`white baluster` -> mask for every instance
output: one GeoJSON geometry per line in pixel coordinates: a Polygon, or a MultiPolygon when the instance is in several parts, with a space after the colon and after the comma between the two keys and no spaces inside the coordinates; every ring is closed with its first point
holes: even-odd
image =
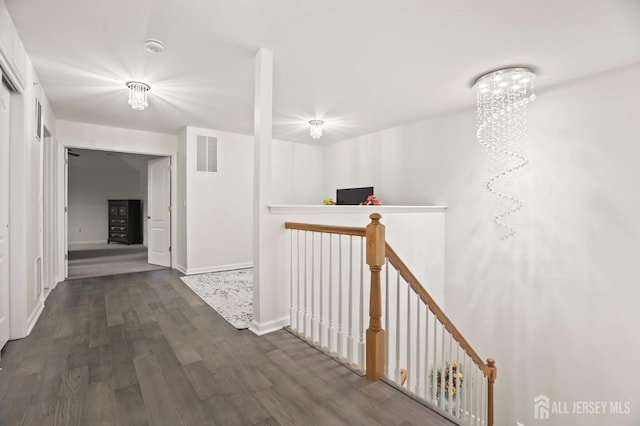
{"type": "Polygon", "coordinates": [[[441,355],[441,366],[440,370],[441,374],[440,387],[440,402],[439,406],[442,408],[445,408],[445,391],[446,393],[445,372],[446,365],[445,360],[445,335],[446,329],[443,323],[441,323],[442,329],[441,355]]]}
{"type": "Polygon", "coordinates": [[[308,295],[308,238],[307,231],[304,231],[304,279],[303,283],[304,291],[304,314],[303,331],[303,335],[306,340],[309,335],[309,318],[308,295]]]}
{"type": "MultiPolygon", "coordinates": [[[[389,265],[388,256],[385,259],[385,304],[384,327],[385,331],[387,334],[387,342],[390,342],[390,330],[389,326],[390,304],[390,296],[389,269],[389,265]]],[[[392,371],[391,367],[390,352],[389,350],[390,344],[385,344],[386,357],[385,355],[386,365],[385,374],[387,378],[391,378],[389,376],[390,371],[392,371]]]]}
{"type": "Polygon", "coordinates": [[[482,400],[482,424],[487,424],[487,395],[488,391],[487,387],[488,387],[486,375],[482,374],[481,377],[482,400]]]}
{"type": "Polygon", "coordinates": [[[317,314],[315,296],[316,291],[315,286],[315,232],[312,232],[311,235],[311,307],[311,324],[310,329],[309,338],[312,343],[316,342],[315,338],[316,334],[317,322],[317,314]]]}
{"type": "Polygon", "coordinates": [[[349,236],[349,269],[348,292],[348,322],[347,345],[347,359],[348,363],[352,364],[354,359],[353,356],[353,287],[353,236],[349,236]]]}
{"type": "Polygon", "coordinates": [[[359,336],[358,353],[358,363],[360,371],[365,371],[365,350],[364,337],[365,329],[364,306],[364,239],[362,236],[360,239],[360,289],[359,306],[360,310],[359,315],[360,332],[359,336]]]}
{"type": "Polygon", "coordinates": [[[422,359],[420,351],[421,347],[420,345],[421,341],[420,336],[421,335],[420,306],[421,298],[416,294],[416,317],[417,321],[416,328],[416,377],[415,392],[418,396],[422,397],[422,386],[421,384],[423,363],[421,361],[422,359]]]}
{"type": "Polygon", "coordinates": [[[302,270],[300,262],[301,247],[300,246],[300,232],[298,229],[297,234],[297,242],[298,240],[297,249],[297,263],[298,265],[297,270],[298,276],[297,285],[298,307],[298,313],[297,330],[299,335],[303,336],[304,334],[303,326],[304,322],[303,312],[302,295],[302,291],[301,287],[302,281],[301,272],[302,270]]]}
{"type": "Polygon", "coordinates": [[[400,281],[400,273],[396,270],[396,329],[396,342],[395,346],[396,364],[396,369],[395,380],[398,385],[402,384],[401,383],[401,376],[400,353],[400,349],[401,345],[400,338],[400,281]]]}
{"type": "Polygon", "coordinates": [[[471,423],[471,417],[469,417],[469,410],[470,412],[469,403],[469,398],[472,398],[469,394],[469,389],[470,381],[469,379],[472,365],[469,362],[470,359],[468,355],[466,349],[464,352],[464,373],[463,371],[464,376],[463,380],[465,384],[464,385],[464,413],[467,423],[471,423]]]}
{"type": "Polygon", "coordinates": [[[465,419],[464,413],[463,398],[464,400],[463,386],[464,376],[466,369],[464,365],[466,358],[466,353],[463,347],[458,343],[458,356],[460,359],[460,352],[462,349],[462,361],[459,360],[458,367],[458,418],[465,419]],[[464,375],[461,379],[460,374],[464,375]],[[463,365],[460,364],[461,361],[463,365]],[[463,367],[465,369],[463,372],[463,367]]]}
{"type": "Polygon", "coordinates": [[[438,348],[437,341],[437,326],[438,322],[434,313],[434,318],[433,341],[434,345],[433,346],[433,356],[432,379],[431,388],[432,392],[432,401],[437,402],[437,352],[438,348]]]}
{"type": "Polygon", "coordinates": [[[425,328],[424,351],[424,368],[424,394],[423,396],[425,400],[429,400],[430,395],[429,382],[428,378],[429,374],[429,309],[428,305],[425,305],[425,328]]]}
{"type": "Polygon", "coordinates": [[[322,349],[324,343],[326,340],[326,326],[325,322],[324,301],[324,277],[323,273],[324,269],[323,256],[323,239],[324,234],[320,233],[320,273],[319,277],[320,309],[320,326],[319,345],[322,349]]]}
{"type": "Polygon", "coordinates": [[[294,268],[294,258],[293,235],[294,230],[290,230],[290,326],[292,331],[296,333],[295,310],[295,295],[294,268]]]}
{"type": "Polygon", "coordinates": [[[461,398],[462,400],[461,391],[460,380],[459,375],[461,371],[460,359],[459,358],[460,346],[456,340],[456,356],[455,354],[456,362],[456,371],[454,377],[456,384],[455,407],[455,411],[454,416],[460,419],[461,398]]]}
{"type": "Polygon", "coordinates": [[[337,345],[337,354],[338,358],[343,357],[344,351],[343,352],[344,346],[343,338],[344,340],[343,325],[343,300],[344,296],[342,283],[343,279],[342,256],[342,235],[339,235],[339,246],[338,259],[339,263],[338,290],[338,322],[337,345]]]}
{"type": "Polygon", "coordinates": [[[450,332],[448,332],[449,345],[448,358],[448,375],[449,379],[447,379],[449,392],[448,393],[448,407],[449,407],[447,411],[450,413],[452,412],[453,402],[453,364],[452,341],[452,337],[450,332]]]}
{"type": "Polygon", "coordinates": [[[332,248],[333,244],[332,242],[333,238],[332,234],[329,234],[329,295],[328,299],[329,309],[329,324],[327,344],[327,351],[331,353],[336,348],[333,346],[334,330],[334,323],[333,308],[334,304],[333,297],[333,252],[332,248]]]}
{"type": "Polygon", "coordinates": [[[481,424],[480,406],[481,402],[480,400],[481,396],[481,388],[478,383],[479,381],[478,373],[479,371],[476,367],[475,382],[474,381],[475,389],[474,396],[475,402],[474,413],[476,417],[476,424],[481,424]]]}
{"type": "Polygon", "coordinates": [[[412,338],[411,331],[411,296],[412,292],[411,288],[407,286],[407,337],[406,368],[406,375],[407,379],[406,382],[406,386],[407,390],[410,390],[411,378],[413,372],[411,366],[411,342],[412,338]]]}
{"type": "Polygon", "coordinates": [[[458,365],[458,379],[459,383],[458,394],[459,398],[458,407],[459,416],[462,420],[466,420],[466,415],[465,402],[466,404],[465,396],[464,377],[466,373],[466,352],[459,343],[458,351],[462,350],[462,358],[458,365]],[[461,379],[460,374],[464,375],[461,379]]]}

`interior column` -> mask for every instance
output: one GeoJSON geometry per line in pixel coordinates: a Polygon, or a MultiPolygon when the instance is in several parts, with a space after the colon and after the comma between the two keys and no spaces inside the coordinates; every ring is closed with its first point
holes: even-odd
{"type": "Polygon", "coordinates": [[[266,256],[260,254],[268,252],[267,225],[269,213],[268,207],[271,200],[271,160],[272,126],[273,68],[273,52],[265,49],[259,49],[255,58],[255,94],[254,117],[254,192],[253,215],[253,283],[254,299],[253,303],[254,317],[251,329],[256,332],[261,328],[263,311],[261,304],[264,301],[260,294],[265,291],[260,279],[265,277],[268,269],[266,256]]]}

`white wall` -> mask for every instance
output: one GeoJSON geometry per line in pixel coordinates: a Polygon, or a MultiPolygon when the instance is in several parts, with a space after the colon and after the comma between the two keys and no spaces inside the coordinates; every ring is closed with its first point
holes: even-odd
{"type": "Polygon", "coordinates": [[[632,414],[607,417],[595,415],[553,415],[548,424],[569,425],[640,424],[640,396],[635,385],[640,379],[640,372],[632,366],[640,354],[637,326],[640,322],[640,312],[635,305],[640,296],[638,254],[640,250],[639,192],[640,122],[637,118],[640,107],[640,64],[540,92],[528,115],[530,164],[522,190],[528,204],[519,219],[518,236],[505,244],[497,241],[490,222],[490,198],[483,188],[484,164],[483,151],[475,139],[476,111],[468,110],[388,130],[326,147],[327,192],[335,187],[373,184],[384,203],[447,204],[445,311],[482,356],[496,358],[498,367],[496,424],[533,424],[533,398],[541,393],[557,401],[592,401],[632,401],[632,414]],[[379,178],[373,173],[380,171],[384,178],[379,178]]]}
{"type": "Polygon", "coordinates": [[[251,209],[252,201],[252,138],[248,136],[197,128],[188,127],[186,131],[186,232],[187,256],[185,268],[187,273],[199,273],[215,270],[250,266],[252,259],[251,247],[252,223],[251,209]],[[197,135],[216,137],[218,142],[218,173],[196,172],[196,139],[197,135]]]}
{"type": "Polygon", "coordinates": [[[142,199],[146,194],[146,187],[142,193],[140,182],[142,178],[142,173],[132,170],[113,170],[103,169],[69,168],[68,217],[68,225],[69,243],[106,241],[108,237],[108,199],[142,199]]]}
{"type": "Polygon", "coordinates": [[[145,246],[147,241],[147,204],[148,182],[148,161],[159,157],[154,156],[123,153],[109,153],[101,151],[83,150],[74,149],[74,153],[79,156],[69,156],[68,199],[68,239],[69,243],[106,241],[108,237],[108,216],[107,207],[109,199],[137,199],[141,200],[142,209],[141,214],[143,229],[143,239],[145,246]]]}
{"type": "MultiPolygon", "coordinates": [[[[18,36],[4,2],[0,2],[0,64],[19,92],[11,95],[10,161],[9,228],[10,301],[11,339],[25,337],[35,323],[43,307],[43,293],[37,281],[36,259],[43,256],[42,241],[42,168],[43,142],[35,138],[35,102],[38,97],[42,105],[43,123],[53,135],[56,131],[55,120],[45,94],[42,90],[30,60],[18,36]]],[[[48,280],[52,277],[45,276],[42,280],[48,280]]]]}
{"type": "MultiPolygon", "coordinates": [[[[179,162],[186,175],[180,177],[179,187],[184,189],[185,198],[179,201],[178,209],[185,217],[180,226],[185,226],[184,233],[179,239],[186,248],[179,264],[182,271],[190,274],[239,267],[251,266],[252,260],[253,145],[253,137],[201,128],[187,127],[180,135],[179,162]],[[196,172],[196,135],[217,137],[218,143],[218,173],[196,172]]],[[[320,204],[322,200],[323,174],[322,147],[274,140],[272,162],[272,195],[278,202],[294,204],[309,203],[320,204]]]]}
{"type": "Polygon", "coordinates": [[[277,140],[272,140],[271,189],[272,204],[321,204],[323,199],[335,196],[335,192],[331,194],[324,194],[324,147],[320,145],[315,145],[296,143],[277,140]]]}

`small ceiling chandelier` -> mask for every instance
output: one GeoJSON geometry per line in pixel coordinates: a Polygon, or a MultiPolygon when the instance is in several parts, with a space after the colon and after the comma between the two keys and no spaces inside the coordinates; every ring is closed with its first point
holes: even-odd
{"type": "Polygon", "coordinates": [[[310,136],[314,139],[319,139],[322,135],[322,125],[325,123],[321,120],[314,119],[309,121],[310,129],[310,136]]]}
{"type": "Polygon", "coordinates": [[[526,106],[535,99],[534,86],[536,75],[530,68],[514,67],[493,71],[481,76],[474,82],[473,87],[477,95],[477,118],[478,122],[477,139],[487,152],[488,176],[485,187],[494,197],[496,203],[493,221],[498,229],[500,239],[504,241],[515,234],[515,229],[510,222],[510,216],[522,209],[523,203],[518,197],[516,185],[513,178],[515,174],[529,163],[525,150],[526,134],[526,106]]]}
{"type": "Polygon", "coordinates": [[[128,104],[135,110],[144,110],[144,108],[148,106],[148,102],[147,97],[150,86],[141,82],[131,81],[126,83],[126,85],[129,89],[129,99],[128,104]]]}

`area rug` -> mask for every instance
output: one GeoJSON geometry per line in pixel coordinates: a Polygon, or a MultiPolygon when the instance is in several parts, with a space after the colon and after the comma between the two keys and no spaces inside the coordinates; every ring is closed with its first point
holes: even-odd
{"type": "Polygon", "coordinates": [[[180,277],[186,284],[190,288],[226,320],[237,329],[247,329],[253,319],[253,278],[252,269],[236,270],[180,277]]]}

